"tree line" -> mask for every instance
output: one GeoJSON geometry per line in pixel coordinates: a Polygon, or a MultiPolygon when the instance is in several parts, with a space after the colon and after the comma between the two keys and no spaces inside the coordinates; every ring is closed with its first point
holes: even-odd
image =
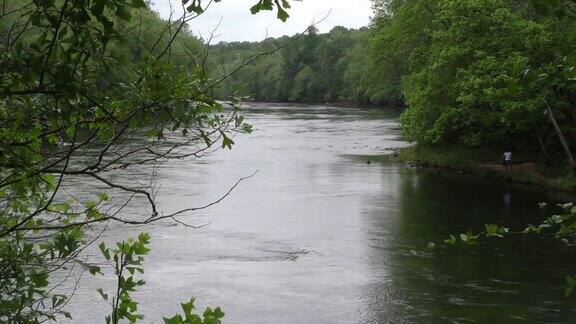
{"type": "Polygon", "coordinates": [[[354,105],[401,105],[399,98],[389,91],[384,82],[374,82],[373,78],[377,76],[368,72],[376,63],[371,60],[370,51],[371,30],[367,27],[356,30],[338,26],[324,34],[319,34],[317,29],[313,25],[305,33],[289,37],[269,38],[261,42],[224,42],[211,46],[211,55],[207,65],[212,76],[227,75],[238,65],[248,61],[262,53],[272,53],[262,57],[233,74],[214,91],[215,97],[224,98],[236,96],[259,101],[314,103],[336,103],[354,105]]]}

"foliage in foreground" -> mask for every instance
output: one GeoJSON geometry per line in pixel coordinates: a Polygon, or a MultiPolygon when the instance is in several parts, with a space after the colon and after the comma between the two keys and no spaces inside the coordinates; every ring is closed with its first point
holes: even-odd
{"type": "MultiPolygon", "coordinates": [[[[207,94],[217,82],[206,77],[203,59],[206,54],[205,46],[190,33],[189,22],[205,10],[200,1],[182,1],[187,10],[180,18],[169,21],[161,20],[143,0],[57,0],[53,1],[3,0],[0,9],[0,322],[19,323],[35,323],[71,316],[65,309],[70,297],[62,283],[51,280],[51,274],[58,273],[70,278],[79,265],[95,273],[98,269],[84,263],[80,257],[85,248],[96,241],[109,224],[144,225],[163,220],[186,224],[175,218],[206,207],[191,208],[173,213],[163,213],[155,198],[155,178],[158,165],[169,160],[201,157],[219,148],[232,148],[234,133],[250,131],[250,126],[244,123],[237,102],[225,106],[207,94]],[[79,192],[73,187],[79,184],[92,184],[79,192]],[[141,206],[136,212],[128,206],[141,206]]],[[[114,250],[102,249],[114,265],[120,291],[111,301],[114,306],[108,321],[115,323],[122,318],[133,321],[140,318],[129,294],[142,282],[131,279],[134,271],[139,271],[147,240],[145,235],[135,241],[126,241],[114,250]]],[[[287,19],[288,1],[259,0],[252,12],[277,9],[280,19],[287,19]]],[[[205,322],[216,323],[224,315],[218,310],[206,312],[205,322]]],[[[199,322],[190,313],[193,304],[188,302],[182,322],[199,322]]]]}
{"type": "MultiPolygon", "coordinates": [[[[108,247],[103,243],[98,246],[105,259],[114,271],[116,278],[117,286],[114,292],[110,293],[106,293],[101,289],[97,290],[103,300],[111,306],[111,314],[105,317],[106,323],[111,323],[115,324],[125,320],[134,323],[145,318],[143,315],[138,314],[138,303],[132,298],[132,293],[136,292],[137,288],[146,284],[143,280],[134,278],[137,273],[143,274],[144,270],[143,266],[144,258],[149,252],[150,235],[147,233],[141,233],[138,238],[116,243],[116,247],[112,249],[108,247]]],[[[201,316],[194,313],[195,307],[195,299],[193,298],[188,302],[180,304],[184,312],[184,316],[178,314],[170,318],[164,318],[164,322],[168,324],[220,324],[225,314],[218,308],[215,309],[207,308],[201,316]]],[[[94,274],[102,274],[101,267],[91,267],[90,272],[94,274]]]]}

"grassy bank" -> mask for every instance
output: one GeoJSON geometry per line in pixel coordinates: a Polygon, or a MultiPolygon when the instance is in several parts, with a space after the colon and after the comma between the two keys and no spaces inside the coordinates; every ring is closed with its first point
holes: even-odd
{"type": "Polygon", "coordinates": [[[514,152],[515,163],[512,171],[505,170],[501,165],[501,152],[496,149],[483,148],[479,149],[445,146],[426,146],[418,145],[396,151],[393,156],[381,156],[373,159],[374,162],[394,160],[414,167],[431,168],[438,168],[460,172],[503,181],[508,181],[543,186],[563,191],[576,192],[576,177],[565,165],[548,166],[543,161],[539,161],[534,154],[523,152],[514,152]]]}

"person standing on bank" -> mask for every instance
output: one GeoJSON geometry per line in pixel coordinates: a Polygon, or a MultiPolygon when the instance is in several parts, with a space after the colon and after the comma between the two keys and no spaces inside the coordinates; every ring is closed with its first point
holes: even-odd
{"type": "Polygon", "coordinates": [[[504,168],[510,171],[512,171],[512,154],[510,150],[506,150],[503,155],[502,159],[504,168]]]}

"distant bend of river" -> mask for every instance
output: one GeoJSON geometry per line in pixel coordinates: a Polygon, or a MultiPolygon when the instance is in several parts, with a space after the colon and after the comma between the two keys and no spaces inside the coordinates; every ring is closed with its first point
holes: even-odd
{"type": "MultiPolygon", "coordinates": [[[[575,303],[563,299],[564,276],[576,274],[574,252],[548,239],[505,239],[475,247],[430,250],[426,247],[429,242],[440,242],[451,234],[482,230],[485,223],[497,223],[518,230],[547,216],[536,207],[541,200],[554,203],[572,199],[538,189],[408,168],[393,164],[366,163],[369,158],[362,156],[389,153],[388,149],[408,145],[401,140],[397,116],[386,111],[316,106],[269,104],[250,104],[246,109],[246,118],[255,128],[254,134],[238,136],[233,151],[220,151],[201,160],[178,161],[163,165],[159,171],[159,205],[166,211],[173,211],[210,202],[221,196],[238,178],[260,171],[240,186],[224,201],[210,209],[184,216],[181,220],[194,225],[210,224],[198,230],[163,223],[144,228],[112,225],[102,239],[113,243],[147,230],[152,236],[151,253],[146,259],[144,280],[148,283],[134,295],[147,324],[181,312],[180,303],[196,295],[199,307],[221,306],[226,314],[224,323],[433,323],[573,322],[576,317],[575,303]]],[[[70,306],[76,323],[101,323],[109,309],[96,292],[98,286],[110,291],[114,282],[110,277],[89,278],[85,274],[70,306]]],[[[83,183],[78,183],[75,190],[82,191],[83,183]]],[[[89,258],[98,259],[94,250],[89,258]]]]}

